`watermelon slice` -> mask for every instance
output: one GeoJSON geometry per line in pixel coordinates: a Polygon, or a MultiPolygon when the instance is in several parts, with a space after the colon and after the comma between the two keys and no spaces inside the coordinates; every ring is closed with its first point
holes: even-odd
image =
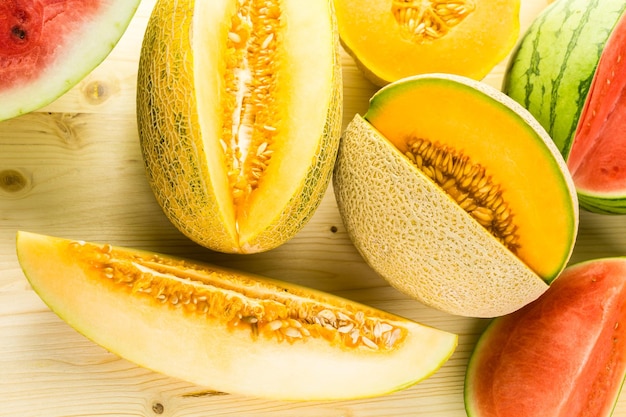
{"type": "Polygon", "coordinates": [[[554,2],[540,14],[522,37],[510,60],[503,84],[503,91],[528,109],[548,132],[566,160],[577,190],[580,206],[590,212],[626,215],[626,137],[623,132],[626,127],[626,62],[623,58],[626,51],[626,2],[622,0],[566,0],[554,2]]]}
{"type": "Polygon", "coordinates": [[[480,338],[470,359],[465,380],[465,403],[468,417],[515,417],[544,416],[557,417],[588,416],[601,417],[611,415],[621,389],[626,371],[626,256],[588,261],[568,267],[541,297],[514,313],[494,319],[480,338]]]}
{"type": "Polygon", "coordinates": [[[39,109],[53,101],[79,82],[105,59],[124,33],[139,4],[139,0],[2,0],[0,4],[0,121],[39,109]]]}
{"type": "Polygon", "coordinates": [[[604,47],[579,121],[567,162],[583,204],[589,204],[591,211],[623,213],[626,209],[626,137],[623,132],[626,127],[626,60],[622,60],[626,52],[626,15],[622,15],[604,47]]]}

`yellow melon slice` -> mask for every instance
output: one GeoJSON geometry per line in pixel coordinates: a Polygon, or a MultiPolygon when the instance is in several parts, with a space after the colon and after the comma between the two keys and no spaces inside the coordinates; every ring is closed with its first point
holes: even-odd
{"type": "Polygon", "coordinates": [[[23,232],[19,232],[17,238],[17,255],[25,274],[35,290],[53,311],[84,335],[118,355],[141,366],[218,391],[271,399],[314,400],[344,399],[375,396],[406,388],[433,374],[449,359],[457,345],[457,336],[413,321],[329,294],[276,280],[173,257],[131,249],[23,232]]]}
{"type": "Polygon", "coordinates": [[[338,38],[331,0],[304,2],[299,0],[247,1],[223,0],[159,0],[155,5],[144,39],[139,66],[137,101],[139,135],[149,181],[157,200],[172,223],[191,239],[213,250],[235,253],[261,252],[277,247],[295,235],[313,215],[328,187],[339,140],[342,117],[342,90],[338,38]]]}

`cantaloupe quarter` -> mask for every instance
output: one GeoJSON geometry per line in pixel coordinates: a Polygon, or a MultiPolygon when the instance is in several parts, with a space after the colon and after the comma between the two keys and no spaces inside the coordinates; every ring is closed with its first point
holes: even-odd
{"type": "Polygon", "coordinates": [[[519,35],[520,25],[520,0],[458,0],[453,2],[445,0],[335,0],[339,31],[342,44],[369,80],[380,86],[408,76],[436,72],[451,73],[470,77],[478,80],[483,78],[512,50],[519,35]]]}
{"type": "Polygon", "coordinates": [[[544,130],[526,110],[495,89],[474,81],[457,77],[431,75],[404,80],[377,92],[372,98],[365,118],[403,153],[407,151],[406,138],[411,137],[425,138],[457,150],[485,168],[493,183],[500,185],[503,198],[510,207],[518,238],[517,256],[546,281],[552,281],[565,266],[573,248],[577,232],[578,212],[573,182],[562,157],[544,130]]]}
{"type": "Polygon", "coordinates": [[[328,187],[339,141],[342,117],[342,88],[338,38],[332,0],[301,1],[297,0],[271,1],[260,5],[251,1],[219,0],[159,1],[155,6],[145,34],[139,66],[137,103],[139,134],[149,181],[159,203],[172,223],[191,239],[213,250],[235,253],[261,252],[277,247],[295,235],[313,215],[328,187]]]}
{"type": "Polygon", "coordinates": [[[573,183],[562,158],[545,132],[524,109],[493,88],[463,77],[432,74],[407,78],[383,88],[372,97],[365,119],[357,114],[344,133],[334,174],[334,188],[341,216],[352,240],[370,266],[397,288],[428,305],[454,314],[482,317],[498,316],[514,311],[541,295],[567,264],[573,250],[578,228],[578,208],[573,183]],[[425,160],[432,158],[429,175],[408,157],[409,143],[416,138],[432,141],[425,160]],[[470,213],[472,205],[492,216],[486,224],[477,221],[481,213],[470,213]],[[449,179],[456,190],[457,199],[442,188],[449,179]],[[456,175],[478,165],[480,174],[456,175]],[[487,198],[485,194],[493,189],[495,194],[487,198]]]}
{"type": "Polygon", "coordinates": [[[139,4],[139,0],[49,1],[34,1],[16,0],[0,2],[0,120],[12,118],[38,109],[52,102],[79,82],[101,63],[109,54],[124,33],[139,4]]]}
{"type": "Polygon", "coordinates": [[[509,315],[495,319],[490,323],[476,345],[467,367],[464,393],[467,415],[471,417],[517,417],[540,416],[561,417],[582,416],[607,417],[611,415],[617,402],[626,374],[626,335],[624,324],[626,317],[626,258],[615,257],[589,260],[568,267],[546,292],[538,300],[509,315]]]}
{"type": "Polygon", "coordinates": [[[17,232],[18,259],[31,285],[49,307],[75,329],[112,352],[143,367],[223,392],[273,399],[305,400],[342,399],[380,395],[405,388],[433,374],[446,362],[456,349],[458,336],[377,309],[326,293],[267,278],[158,254],[103,244],[82,242],[26,232],[17,232]]]}

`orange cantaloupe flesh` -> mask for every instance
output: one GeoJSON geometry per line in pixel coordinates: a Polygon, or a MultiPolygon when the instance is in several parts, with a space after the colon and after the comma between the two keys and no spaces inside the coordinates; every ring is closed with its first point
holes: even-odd
{"type": "Polygon", "coordinates": [[[485,167],[494,182],[502,185],[504,198],[512,209],[519,237],[518,257],[547,282],[553,280],[563,268],[571,253],[577,230],[577,209],[573,207],[571,178],[567,176],[564,162],[552,144],[535,121],[525,112],[516,112],[499,101],[506,98],[499,95],[499,100],[489,98],[490,90],[480,91],[463,83],[452,83],[444,77],[424,77],[416,82],[402,82],[393,88],[383,89],[373,97],[365,118],[403,153],[407,150],[406,138],[419,137],[451,146],[485,167]]]}
{"type": "Polygon", "coordinates": [[[440,72],[461,75],[480,80],[511,51],[519,35],[520,27],[520,0],[493,0],[446,2],[431,0],[407,2],[382,0],[335,0],[339,32],[343,46],[354,58],[367,77],[377,85],[383,85],[411,75],[440,72]],[[433,30],[446,33],[434,39],[417,40],[406,37],[407,24],[399,24],[398,12],[394,16],[393,9],[414,9],[416,25],[429,20],[439,22],[445,21],[444,11],[437,13],[437,8],[446,8],[447,3],[451,7],[466,7],[471,11],[460,17],[458,23],[431,25],[433,30]],[[423,12],[432,18],[422,19],[423,12]]]}

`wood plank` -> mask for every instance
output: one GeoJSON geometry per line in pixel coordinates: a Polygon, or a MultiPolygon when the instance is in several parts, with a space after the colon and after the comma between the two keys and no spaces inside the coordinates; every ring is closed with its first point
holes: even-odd
{"type": "MultiPolygon", "coordinates": [[[[101,416],[187,416],[226,415],[343,417],[400,416],[463,417],[463,381],[466,363],[477,338],[488,321],[452,316],[429,309],[392,289],[365,264],[352,245],[340,220],[331,187],[311,222],[291,241],[268,253],[243,256],[216,254],[189,241],[170,224],[156,203],[145,178],[136,129],[134,99],[138,55],[143,34],[154,0],[144,0],[127,33],[106,61],[67,94],[40,111],[0,123],[0,315],[0,415],[8,417],[101,416]],[[460,335],[459,346],[452,358],[432,377],[404,391],[366,400],[331,402],[276,402],[219,393],[137,367],[87,340],[54,315],[30,288],[19,267],[15,252],[15,232],[20,229],[84,240],[100,241],[204,260],[301,284],[347,297],[460,335]]],[[[582,213],[578,242],[571,262],[626,253],[626,223],[623,217],[582,213]]],[[[357,113],[365,113],[369,97],[377,90],[361,76],[353,61],[344,52],[342,59],[344,78],[344,126],[357,113]]],[[[485,81],[499,87],[504,69],[503,62],[485,81]]],[[[527,22],[541,3],[526,1],[522,17],[527,22]]],[[[621,398],[614,415],[626,417],[626,398],[621,398]]]]}

